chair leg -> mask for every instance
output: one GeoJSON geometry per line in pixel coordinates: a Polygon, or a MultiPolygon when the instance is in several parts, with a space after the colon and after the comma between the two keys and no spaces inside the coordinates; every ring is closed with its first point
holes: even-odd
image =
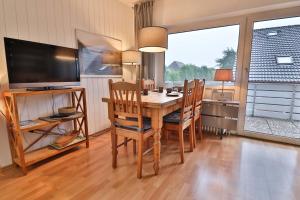
{"type": "Polygon", "coordinates": [[[193,152],[194,146],[194,135],[193,126],[192,123],[189,127],[189,136],[190,148],[190,152],[193,152]]]}
{"type": "Polygon", "coordinates": [[[179,146],[181,161],[181,163],[184,163],[184,139],[183,130],[181,126],[178,132],[179,136],[179,146]]]}
{"type": "Polygon", "coordinates": [[[124,137],[124,146],[127,147],[128,139],[127,137],[124,137]]]}
{"type": "Polygon", "coordinates": [[[192,124],[193,136],[193,147],[196,148],[197,141],[196,128],[196,122],[193,118],[192,124]]]}
{"type": "Polygon", "coordinates": [[[136,140],[133,140],[133,153],[136,154],[136,140]]]}
{"type": "Polygon", "coordinates": [[[164,130],[164,133],[166,141],[166,145],[168,148],[169,135],[169,131],[168,130],[164,130]]]}
{"type": "Polygon", "coordinates": [[[117,167],[117,144],[118,138],[116,137],[118,137],[116,133],[116,129],[114,128],[111,129],[112,146],[112,154],[113,158],[112,163],[112,167],[115,168],[117,167]]]}
{"type": "Polygon", "coordinates": [[[202,142],[203,138],[202,124],[202,120],[201,115],[198,120],[198,132],[200,136],[200,139],[202,142]]]}
{"type": "Polygon", "coordinates": [[[143,152],[143,146],[144,142],[143,140],[143,136],[140,136],[138,143],[138,153],[137,168],[137,178],[142,178],[142,168],[143,152]]]}
{"type": "Polygon", "coordinates": [[[149,149],[150,147],[150,142],[149,137],[146,141],[146,149],[149,149]]]}

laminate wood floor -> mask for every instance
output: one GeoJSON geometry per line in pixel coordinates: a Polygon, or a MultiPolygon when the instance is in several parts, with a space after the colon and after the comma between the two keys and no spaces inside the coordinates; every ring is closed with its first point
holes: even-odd
{"type": "Polygon", "coordinates": [[[136,165],[130,144],[127,149],[122,147],[119,151],[118,168],[114,170],[111,166],[110,134],[108,133],[91,140],[91,144],[89,149],[82,148],[54,158],[50,161],[39,164],[30,169],[27,176],[23,176],[18,169],[11,169],[1,172],[0,177],[0,199],[31,199],[110,199],[114,200],[125,199],[145,199],[198,199],[204,200],[208,199],[227,200],[237,199],[254,200],[274,200],[278,199],[287,200],[300,199],[300,148],[286,145],[271,143],[239,137],[231,136],[220,140],[215,137],[207,137],[202,143],[198,143],[195,151],[185,153],[186,163],[179,164],[180,160],[175,137],[170,141],[168,147],[162,145],[161,168],[159,176],[154,176],[151,152],[144,158],[143,174],[144,178],[140,180],[136,178],[136,165]]]}

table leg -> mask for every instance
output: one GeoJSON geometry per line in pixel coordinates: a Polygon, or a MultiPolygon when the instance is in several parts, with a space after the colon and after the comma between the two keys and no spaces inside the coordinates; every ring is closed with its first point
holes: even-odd
{"type": "Polygon", "coordinates": [[[161,109],[152,109],[151,114],[152,127],[154,132],[154,166],[155,174],[157,175],[159,171],[160,165],[160,160],[161,142],[160,143],[161,135],[161,130],[163,123],[163,117],[161,109]]]}

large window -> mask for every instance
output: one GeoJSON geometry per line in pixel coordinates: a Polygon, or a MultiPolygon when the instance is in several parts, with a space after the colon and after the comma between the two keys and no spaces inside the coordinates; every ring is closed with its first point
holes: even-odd
{"type": "Polygon", "coordinates": [[[213,81],[214,77],[215,69],[220,68],[231,68],[235,71],[237,51],[239,34],[239,25],[231,25],[233,26],[220,27],[187,32],[171,34],[169,36],[169,45],[165,59],[165,82],[174,85],[181,84],[184,79],[191,80],[195,78],[200,79],[205,79],[208,85],[220,84],[213,81]]]}

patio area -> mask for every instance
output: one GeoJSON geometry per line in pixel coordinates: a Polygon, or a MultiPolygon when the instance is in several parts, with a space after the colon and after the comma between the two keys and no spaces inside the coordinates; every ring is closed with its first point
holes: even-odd
{"type": "Polygon", "coordinates": [[[243,128],[247,131],[251,131],[255,132],[268,134],[286,137],[300,139],[300,121],[296,121],[286,120],[267,118],[259,117],[251,117],[247,116],[245,122],[245,128],[243,128]]]}

